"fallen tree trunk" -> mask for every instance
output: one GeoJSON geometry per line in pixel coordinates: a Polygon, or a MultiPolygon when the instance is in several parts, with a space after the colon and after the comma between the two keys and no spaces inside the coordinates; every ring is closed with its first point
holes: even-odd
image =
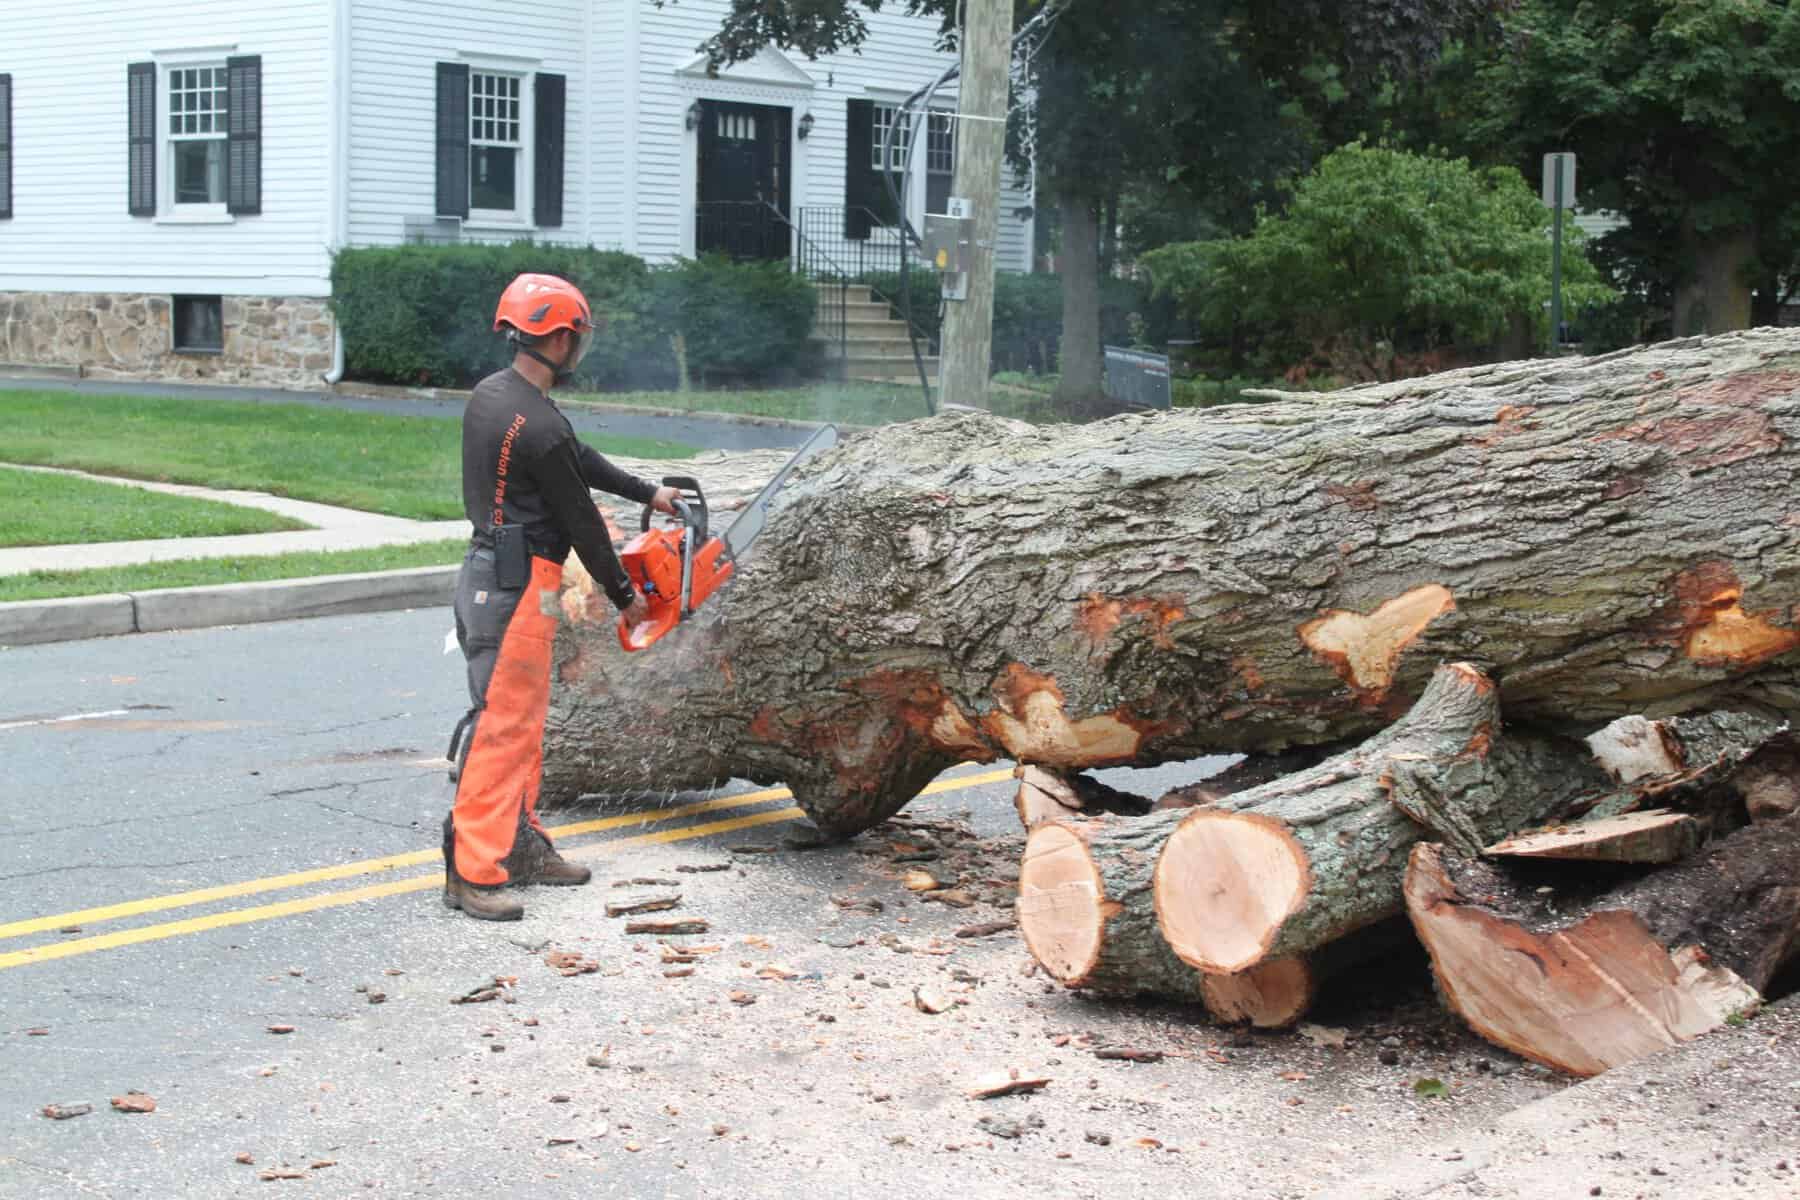
{"type": "MultiPolygon", "coordinates": [[[[1509,721],[1583,731],[1631,711],[1657,715],[1724,704],[1792,710],[1800,697],[1790,613],[1800,601],[1799,529],[1788,513],[1800,451],[1800,330],[1761,330],[1584,360],[1505,364],[1270,404],[1119,418],[1081,427],[1031,427],[980,416],[942,418],[855,436],[790,480],[733,585],[669,638],[638,655],[621,652],[608,623],[564,627],[545,745],[544,797],[705,787],[734,777],[786,784],[826,831],[849,834],[884,819],[955,761],[1008,758],[1062,769],[1175,761],[1224,750],[1260,751],[1367,736],[1406,709],[1440,659],[1476,660],[1497,681],[1509,721]]],[[[570,571],[564,611],[589,611],[593,584],[570,571]]]]}
{"type": "Polygon", "coordinates": [[[1576,883],[1588,869],[1554,864],[1528,869],[1467,860],[1440,846],[1424,843],[1413,849],[1405,885],[1407,907],[1447,1004],[1485,1038],[1546,1065],[1578,1075],[1590,1075],[1704,1033],[1761,1001],[1759,993],[1783,966],[1800,954],[1800,817],[1792,816],[1743,828],[1683,863],[1606,887],[1576,883]]]}

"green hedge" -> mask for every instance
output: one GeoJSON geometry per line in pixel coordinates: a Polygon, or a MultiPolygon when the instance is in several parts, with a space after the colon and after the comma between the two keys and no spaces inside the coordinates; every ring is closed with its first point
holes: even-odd
{"type": "MultiPolygon", "coordinates": [[[[992,370],[1049,374],[1056,373],[1062,322],[1062,279],[1060,275],[1001,272],[996,277],[992,362],[992,370]]],[[[1140,343],[1160,351],[1169,335],[1174,307],[1170,301],[1150,296],[1148,289],[1130,280],[1111,278],[1102,281],[1101,331],[1104,344],[1128,346],[1140,343]]],[[[914,269],[911,280],[911,308],[918,329],[936,341],[940,325],[939,278],[935,271],[914,269]]],[[[869,274],[862,279],[888,300],[896,317],[907,315],[901,300],[901,276],[896,271],[869,274]]]]}
{"type": "Polygon", "coordinates": [[[356,378],[413,385],[464,386],[508,362],[504,340],[491,329],[500,291],[520,272],[562,275],[580,287],[606,325],[578,375],[577,386],[595,390],[668,388],[678,381],[674,335],[682,336],[690,376],[699,381],[783,381],[811,370],[816,352],[809,342],[815,302],[812,287],[779,264],[736,264],[712,258],[653,268],[633,255],[587,248],[519,242],[508,245],[413,245],[343,250],[333,258],[333,309],[344,335],[347,372],[356,378]]]}

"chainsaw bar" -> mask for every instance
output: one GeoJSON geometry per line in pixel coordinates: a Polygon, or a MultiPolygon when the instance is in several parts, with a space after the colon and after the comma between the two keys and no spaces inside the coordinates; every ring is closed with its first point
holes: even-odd
{"type": "Polygon", "coordinates": [[[746,553],[766,523],[768,505],[781,485],[797,466],[836,444],[838,435],[835,426],[827,425],[817,430],[794,454],[736,517],[722,536],[731,558],[735,561],[746,553]]]}

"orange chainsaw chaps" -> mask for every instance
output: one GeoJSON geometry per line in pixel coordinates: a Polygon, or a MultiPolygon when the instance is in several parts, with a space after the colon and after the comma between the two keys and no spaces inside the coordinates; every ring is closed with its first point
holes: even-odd
{"type": "MultiPolygon", "coordinates": [[[[685,529],[655,528],[636,535],[620,553],[620,558],[636,590],[645,597],[649,611],[645,620],[632,627],[621,617],[617,627],[620,644],[627,652],[644,649],[671,631],[682,620],[681,603],[682,581],[682,545],[689,532],[685,529]]],[[[689,587],[689,608],[696,609],[732,576],[734,565],[726,554],[721,537],[710,537],[695,555],[689,587]]]]}

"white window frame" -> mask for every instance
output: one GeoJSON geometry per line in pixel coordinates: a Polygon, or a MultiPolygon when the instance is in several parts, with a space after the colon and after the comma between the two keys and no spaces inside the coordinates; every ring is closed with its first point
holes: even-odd
{"type": "Polygon", "coordinates": [[[883,170],[896,174],[904,172],[910,147],[911,123],[896,130],[886,166],[881,162],[881,152],[890,128],[894,128],[899,112],[899,104],[876,100],[873,105],[871,131],[871,168],[878,171],[883,170]]]}
{"type": "MultiPolygon", "coordinates": [[[[152,51],[147,57],[156,63],[156,100],[157,224],[230,224],[236,222],[223,197],[218,203],[175,203],[175,142],[189,139],[187,135],[171,136],[170,126],[173,115],[172,80],[175,71],[204,68],[225,72],[227,59],[238,50],[237,44],[152,51]]],[[[223,145],[228,137],[229,107],[219,114],[219,125],[207,138],[216,138],[223,145]]],[[[228,177],[229,166],[222,167],[228,177]]]]}
{"type": "Polygon", "coordinates": [[[469,66],[469,130],[470,164],[469,169],[470,207],[466,225],[532,228],[534,208],[535,72],[512,66],[501,66],[472,61],[469,66]],[[483,146],[499,146],[514,149],[514,186],[515,206],[511,210],[479,208],[474,205],[475,169],[475,150],[483,146]],[[518,90],[517,142],[476,136],[476,109],[478,101],[491,98],[477,92],[477,77],[514,81],[518,90]]]}
{"type": "Polygon", "coordinates": [[[956,114],[949,109],[931,109],[928,115],[927,130],[926,163],[927,173],[937,175],[954,175],[954,157],[956,114]]]}

